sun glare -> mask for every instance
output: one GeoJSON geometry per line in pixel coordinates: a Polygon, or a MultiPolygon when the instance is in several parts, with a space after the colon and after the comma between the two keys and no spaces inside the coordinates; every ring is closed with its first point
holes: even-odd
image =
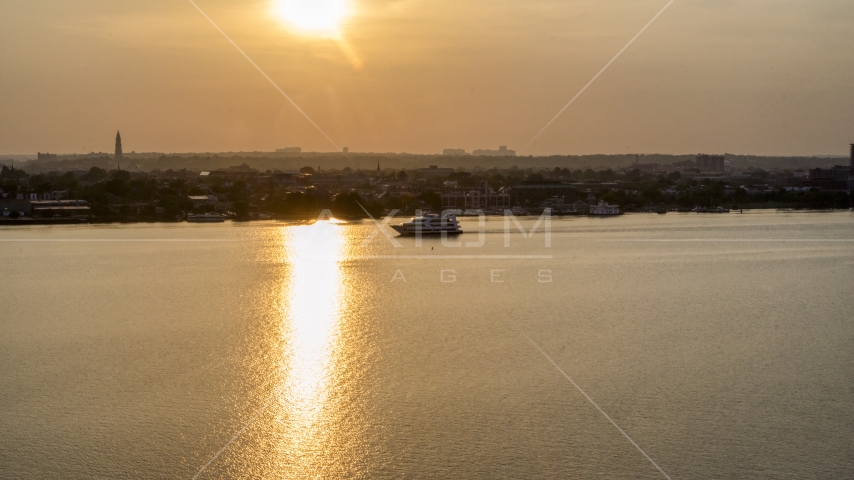
{"type": "Polygon", "coordinates": [[[308,34],[334,34],[338,32],[341,23],[349,13],[349,0],[275,0],[273,4],[273,11],[278,18],[294,30],[308,34]]]}

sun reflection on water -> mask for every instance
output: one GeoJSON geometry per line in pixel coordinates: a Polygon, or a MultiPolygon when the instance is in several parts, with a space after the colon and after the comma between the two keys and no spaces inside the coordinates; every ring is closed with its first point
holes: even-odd
{"type": "Polygon", "coordinates": [[[339,346],[341,314],[344,302],[344,289],[340,263],[344,257],[345,237],[341,227],[332,222],[318,222],[310,226],[291,227],[283,230],[283,240],[287,262],[290,267],[289,279],[285,284],[282,298],[285,315],[283,322],[283,339],[285,351],[284,382],[281,389],[279,422],[285,430],[282,441],[291,475],[310,474],[322,450],[327,430],[324,426],[330,401],[330,390],[340,350],[339,346]]]}

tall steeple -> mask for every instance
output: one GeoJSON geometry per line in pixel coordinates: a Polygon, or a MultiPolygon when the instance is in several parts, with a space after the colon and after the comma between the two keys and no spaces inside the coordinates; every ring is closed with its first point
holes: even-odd
{"type": "Polygon", "coordinates": [[[123,155],[122,152],[122,148],[120,132],[117,131],[115,147],[115,158],[117,161],[122,159],[123,155]]]}
{"type": "Polygon", "coordinates": [[[379,159],[378,161],[376,173],[376,177],[378,180],[381,176],[381,172],[379,159]]]}

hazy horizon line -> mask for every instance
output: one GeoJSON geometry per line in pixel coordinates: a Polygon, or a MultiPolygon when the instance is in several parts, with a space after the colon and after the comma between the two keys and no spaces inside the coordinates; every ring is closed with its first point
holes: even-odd
{"type": "MultiPolygon", "coordinates": [[[[510,155],[506,156],[488,155],[474,155],[470,153],[459,155],[448,155],[441,153],[434,153],[351,151],[346,153],[338,151],[308,151],[297,153],[293,153],[258,150],[242,150],[238,151],[195,151],[173,152],[146,151],[140,152],[124,152],[122,157],[129,158],[136,156],[170,156],[205,155],[212,156],[250,154],[275,155],[286,157],[298,158],[302,155],[327,156],[355,156],[370,155],[444,157],[450,158],[473,157],[492,159],[569,157],[602,156],[623,156],[627,157],[638,156],[693,156],[705,154],[738,157],[776,158],[850,158],[850,153],[829,153],[804,155],[786,154],[761,154],[721,152],[696,152],[674,153],[651,152],[623,153],[560,153],[529,155],[510,155]]],[[[0,153],[0,158],[14,159],[10,157],[33,157],[29,159],[19,160],[36,160],[39,153],[68,157],[73,156],[83,157],[95,155],[106,156],[114,156],[113,152],[93,152],[84,153],[57,153],[47,152],[25,153],[0,153]]]]}

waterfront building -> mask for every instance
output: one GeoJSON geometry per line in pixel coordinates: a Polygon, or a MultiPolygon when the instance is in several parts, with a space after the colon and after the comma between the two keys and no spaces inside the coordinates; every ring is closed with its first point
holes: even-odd
{"type": "Polygon", "coordinates": [[[581,200],[574,202],[571,206],[571,211],[574,213],[587,213],[589,210],[589,205],[585,202],[581,200]]]}
{"type": "Polygon", "coordinates": [[[91,213],[91,209],[87,201],[83,200],[33,200],[26,202],[30,204],[30,210],[29,214],[34,217],[46,218],[61,217],[88,217],[91,213]]]}
{"type": "Polygon", "coordinates": [[[608,202],[600,201],[597,204],[589,206],[589,214],[596,216],[611,216],[620,214],[620,207],[617,205],[613,205],[606,203],[608,202]]]}
{"type": "Polygon", "coordinates": [[[850,167],[837,165],[830,169],[824,168],[820,168],[810,169],[808,175],[804,176],[793,176],[786,179],[786,186],[792,188],[817,188],[822,190],[837,191],[850,191],[849,184],[854,177],[850,167]]]}
{"type": "Polygon", "coordinates": [[[9,217],[14,212],[22,216],[32,216],[32,203],[27,200],[23,200],[23,195],[18,196],[22,198],[14,199],[5,199],[0,202],[0,211],[3,217],[9,217]]]}

